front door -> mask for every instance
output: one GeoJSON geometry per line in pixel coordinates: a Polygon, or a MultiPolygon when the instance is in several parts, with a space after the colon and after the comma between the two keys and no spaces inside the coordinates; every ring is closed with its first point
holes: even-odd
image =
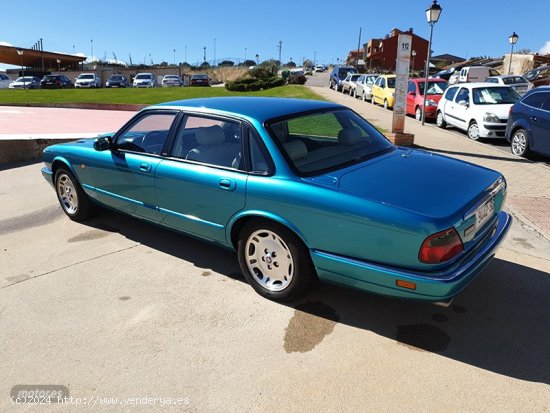
{"type": "Polygon", "coordinates": [[[155,188],[155,174],[162,159],[161,155],[172,125],[173,125],[178,112],[153,110],[144,112],[114,137],[115,141],[112,150],[98,152],[90,166],[93,185],[101,202],[120,211],[158,222],[160,217],[157,207],[157,200],[155,188]]]}

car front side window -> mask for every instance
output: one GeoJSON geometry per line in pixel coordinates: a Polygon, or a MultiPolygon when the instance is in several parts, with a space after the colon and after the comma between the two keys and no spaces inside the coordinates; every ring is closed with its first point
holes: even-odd
{"type": "Polygon", "coordinates": [[[469,90],[466,88],[462,88],[457,95],[455,99],[456,102],[458,103],[462,101],[464,101],[467,103],[469,103],[469,90]]]}
{"type": "Polygon", "coordinates": [[[159,112],[145,115],[140,118],[122,133],[118,136],[115,147],[119,150],[123,150],[159,155],[161,154],[170,129],[178,113],[159,112]]]}

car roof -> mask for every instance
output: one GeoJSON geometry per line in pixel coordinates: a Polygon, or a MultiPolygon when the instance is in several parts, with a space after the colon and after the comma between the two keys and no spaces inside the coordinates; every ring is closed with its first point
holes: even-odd
{"type": "MultiPolygon", "coordinates": [[[[429,83],[432,82],[448,83],[449,82],[445,79],[441,78],[429,78],[428,81],[429,83]]],[[[425,82],[425,78],[410,78],[409,80],[414,82],[416,83],[421,82],[425,82]]]]}
{"type": "Polygon", "coordinates": [[[451,85],[451,86],[466,87],[470,88],[483,87],[492,87],[497,88],[508,87],[510,86],[491,83],[483,82],[473,82],[471,83],[460,83],[451,85]]]}
{"type": "Polygon", "coordinates": [[[191,99],[168,102],[148,107],[151,108],[167,108],[190,109],[223,115],[231,115],[243,118],[244,117],[262,122],[271,119],[286,116],[297,113],[317,110],[330,109],[340,109],[345,107],[341,105],[325,101],[310,100],[291,98],[247,97],[238,97],[224,97],[202,98],[191,99]]]}

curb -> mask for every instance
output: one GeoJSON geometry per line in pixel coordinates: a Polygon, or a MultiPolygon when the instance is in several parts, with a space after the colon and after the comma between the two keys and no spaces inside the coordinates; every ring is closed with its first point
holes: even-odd
{"type": "Polygon", "coordinates": [[[76,139],[18,139],[14,140],[4,140],[0,141],[0,165],[17,162],[28,161],[41,158],[44,148],[52,144],[68,142],[76,140],[76,139]]]}

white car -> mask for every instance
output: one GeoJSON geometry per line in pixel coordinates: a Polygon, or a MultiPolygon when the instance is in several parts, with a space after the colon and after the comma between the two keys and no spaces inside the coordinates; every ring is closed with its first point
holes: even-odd
{"type": "Polygon", "coordinates": [[[75,88],[100,88],[101,86],[101,79],[94,73],[81,73],[75,81],[75,88]]]}
{"type": "Polygon", "coordinates": [[[510,87],[483,83],[468,83],[450,86],[445,92],[438,104],[436,122],[440,128],[444,128],[448,125],[454,126],[467,132],[469,138],[476,140],[480,138],[491,138],[504,137],[510,109],[520,97],[516,91],[510,87]]]}
{"type": "Polygon", "coordinates": [[[177,75],[165,75],[163,78],[161,83],[163,87],[178,86],[178,87],[183,85],[181,78],[177,75]]]}
{"type": "Polygon", "coordinates": [[[9,84],[9,89],[39,89],[40,87],[40,78],[33,76],[27,76],[23,77],[19,77],[14,81],[9,84]]]}
{"type": "Polygon", "coordinates": [[[0,89],[8,88],[10,84],[13,81],[5,74],[0,74],[0,89]]]}
{"type": "Polygon", "coordinates": [[[511,87],[516,90],[518,94],[522,95],[528,91],[530,85],[528,81],[523,76],[515,75],[503,75],[499,76],[492,76],[485,79],[485,83],[493,83],[501,85],[506,85],[511,87]]]}
{"type": "Polygon", "coordinates": [[[149,73],[138,73],[135,77],[133,81],[133,86],[138,88],[140,87],[151,88],[155,87],[156,83],[156,78],[153,74],[149,73]]]}

